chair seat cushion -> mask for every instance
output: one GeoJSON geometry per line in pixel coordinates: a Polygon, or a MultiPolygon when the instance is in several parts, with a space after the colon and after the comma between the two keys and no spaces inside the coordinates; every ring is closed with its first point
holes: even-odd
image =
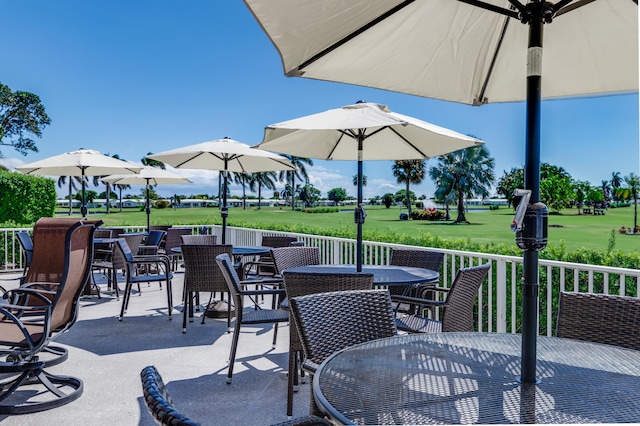
{"type": "Polygon", "coordinates": [[[270,309],[266,310],[255,310],[247,311],[243,312],[242,321],[243,324],[258,324],[262,323],[285,322],[289,322],[289,312],[281,309],[270,309]]]}
{"type": "Polygon", "coordinates": [[[404,315],[395,319],[397,329],[399,330],[416,333],[436,333],[442,331],[442,322],[416,315],[404,315]]]}
{"type": "MultiPolygon", "coordinates": [[[[0,321],[0,343],[11,346],[28,347],[25,337],[19,326],[14,322],[9,320],[0,321]]],[[[43,337],[42,335],[44,328],[43,323],[33,323],[23,322],[22,325],[35,342],[38,342],[43,337]]]]}
{"type": "MultiPolygon", "coordinates": [[[[145,282],[154,281],[166,281],[167,279],[167,275],[163,274],[159,274],[155,275],[151,275],[133,276],[130,278],[130,282],[133,283],[145,282]]],[[[168,278],[170,281],[173,277],[172,274],[169,274],[168,278]]]]}

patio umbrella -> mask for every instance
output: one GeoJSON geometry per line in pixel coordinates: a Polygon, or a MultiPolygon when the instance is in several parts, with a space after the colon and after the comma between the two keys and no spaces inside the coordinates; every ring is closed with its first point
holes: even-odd
{"type": "Polygon", "coordinates": [[[145,166],[138,174],[118,175],[112,175],[102,179],[103,182],[107,182],[112,184],[133,185],[145,185],[146,189],[146,207],[145,209],[147,217],[147,233],[150,229],[150,186],[155,186],[159,184],[170,184],[191,183],[191,181],[177,174],[158,168],[149,166],[145,166]]]}
{"type": "MultiPolygon", "coordinates": [[[[544,98],[550,98],[638,91],[638,15],[637,0],[528,0],[406,0],[348,1],[244,0],[280,52],[286,75],[344,82],[434,98],[476,105],[492,102],[527,101],[527,115],[525,173],[525,188],[531,191],[531,206],[539,206],[540,120],[541,82],[544,74],[544,98]],[[548,43],[543,52],[543,28],[548,43]]],[[[524,250],[523,314],[522,327],[523,340],[521,381],[535,383],[538,294],[538,251],[545,245],[538,245],[524,250]]],[[[546,237],[546,221],[534,221],[526,233],[546,237]]]]}
{"type": "Polygon", "coordinates": [[[227,202],[227,188],[228,172],[238,172],[247,173],[263,171],[291,170],[295,167],[284,157],[273,153],[253,148],[246,144],[227,138],[210,141],[162,152],[147,156],[148,158],[160,161],[179,169],[195,169],[218,170],[224,172],[223,197],[223,203],[221,211],[222,221],[222,244],[226,243],[226,219],[228,215],[227,202]]]}
{"type": "Polygon", "coordinates": [[[258,147],[277,152],[308,158],[318,158],[326,160],[358,160],[357,204],[354,218],[357,225],[356,248],[356,266],[359,273],[362,269],[362,225],[365,219],[362,190],[363,160],[399,160],[426,159],[484,143],[480,140],[426,122],[421,120],[393,112],[385,105],[373,103],[360,102],[355,104],[267,126],[264,138],[258,147]]]}
{"type": "Polygon", "coordinates": [[[87,217],[87,208],[85,204],[85,176],[104,176],[117,173],[124,174],[132,174],[141,170],[142,166],[105,155],[97,151],[81,148],[81,150],[69,152],[54,156],[15,168],[21,172],[27,174],[33,174],[49,176],[81,176],[82,190],[81,213],[83,217],[87,217]]]}

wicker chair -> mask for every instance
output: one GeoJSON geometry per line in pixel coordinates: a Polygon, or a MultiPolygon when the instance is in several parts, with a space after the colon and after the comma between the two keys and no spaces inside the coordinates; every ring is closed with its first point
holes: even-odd
{"type": "MultiPolygon", "coordinates": [[[[439,272],[444,259],[444,253],[425,250],[407,249],[398,249],[394,248],[392,252],[390,263],[391,265],[423,268],[433,270],[439,272]]],[[[434,295],[429,289],[438,284],[438,280],[413,285],[407,294],[413,297],[417,297],[433,299],[434,295]]],[[[403,305],[401,300],[395,297],[405,294],[405,289],[402,287],[390,287],[389,289],[392,296],[392,300],[397,303],[396,310],[413,313],[415,313],[415,304],[403,305]]]]}
{"type": "Polygon", "coordinates": [[[187,245],[185,244],[202,245],[217,245],[217,235],[199,235],[181,235],[182,244],[187,245]]]}
{"type": "Polygon", "coordinates": [[[403,298],[422,307],[417,314],[410,314],[396,318],[396,325],[399,330],[415,333],[446,332],[470,332],[474,331],[473,307],[479,288],[489,272],[491,264],[487,263],[483,265],[460,269],[457,274],[450,288],[432,287],[430,291],[446,293],[446,299],[442,301],[419,298],[403,298]],[[442,307],[442,322],[419,315],[426,307],[437,308],[442,307]]]}
{"type": "Polygon", "coordinates": [[[77,378],[53,375],[44,370],[46,363],[38,358],[53,340],[71,327],[77,319],[79,298],[88,282],[92,262],[94,225],[72,219],[42,218],[34,226],[34,257],[27,278],[22,286],[5,294],[6,301],[0,305],[0,355],[4,358],[0,365],[0,414],[24,414],[56,408],[77,399],[83,393],[83,382],[77,378]],[[30,387],[28,391],[20,391],[21,386],[36,384],[45,388],[42,392],[30,387]]]}
{"type": "Polygon", "coordinates": [[[640,299],[634,297],[587,293],[561,292],[559,302],[559,307],[556,334],[558,337],[582,340],[618,346],[630,349],[640,350],[640,299]]]}
{"type": "Polygon", "coordinates": [[[133,283],[138,285],[142,282],[165,282],[166,286],[168,306],[168,316],[170,321],[172,318],[172,312],[173,306],[171,281],[173,277],[170,270],[170,259],[165,255],[138,255],[134,256],[125,239],[119,237],[117,241],[117,246],[123,257],[125,263],[126,281],[119,321],[122,321],[124,314],[128,307],[133,283]],[[155,267],[157,274],[143,273],[141,271],[148,271],[150,265],[155,267]]]}
{"type": "MultiPolygon", "coordinates": [[[[232,250],[232,245],[182,245],[182,253],[184,258],[185,266],[184,288],[183,293],[184,297],[183,318],[183,325],[182,332],[186,334],[187,316],[188,311],[190,318],[193,318],[193,292],[210,292],[211,294],[209,301],[202,315],[202,319],[201,323],[204,324],[205,318],[210,305],[215,293],[220,292],[224,301],[224,294],[229,292],[225,279],[216,262],[216,256],[226,252],[230,257],[232,250]]],[[[229,296],[227,299],[227,326],[230,327],[231,323],[231,301],[229,296]]]]}
{"type": "Polygon", "coordinates": [[[172,271],[176,271],[178,264],[178,260],[181,256],[181,253],[177,253],[171,250],[174,248],[180,247],[182,243],[182,236],[191,234],[191,228],[169,228],[166,233],[164,247],[164,254],[170,257],[171,263],[171,267],[172,271]]]}
{"type": "Polygon", "coordinates": [[[252,310],[244,311],[244,300],[245,296],[251,297],[261,295],[270,295],[277,297],[284,293],[284,289],[243,290],[246,281],[240,281],[235,268],[228,254],[222,254],[216,257],[216,261],[220,268],[225,278],[230,293],[234,301],[235,319],[234,331],[229,362],[227,383],[231,383],[238,341],[242,325],[257,324],[274,324],[274,335],[272,347],[275,347],[277,337],[278,323],[289,321],[289,315],[288,311],[281,309],[262,309],[254,302],[256,308],[252,310]]]}
{"type": "Polygon", "coordinates": [[[166,235],[167,231],[163,230],[150,230],[143,244],[139,248],[138,254],[148,255],[157,254],[159,251],[166,235]]]}
{"type": "Polygon", "coordinates": [[[170,395],[166,388],[160,375],[155,366],[146,366],[140,373],[144,401],[148,411],[153,417],[159,425],[168,426],[199,426],[200,424],[190,419],[175,409],[170,395]]]}
{"type": "MultiPolygon", "coordinates": [[[[270,253],[259,256],[258,262],[246,262],[244,272],[245,276],[252,276],[250,275],[271,277],[276,274],[275,268],[273,264],[273,259],[270,253]]],[[[275,248],[285,247],[289,247],[292,243],[296,243],[298,241],[296,237],[282,236],[263,236],[261,245],[263,246],[275,248]]]]}
{"type": "MultiPolygon", "coordinates": [[[[306,371],[313,375],[322,361],[335,352],[349,346],[395,335],[397,331],[394,320],[394,315],[391,299],[388,290],[357,290],[314,294],[290,298],[290,306],[295,325],[300,334],[301,341],[305,356],[303,367],[306,371]]],[[[315,403],[311,387],[310,410],[311,415],[322,415],[315,403]]]]}
{"type": "MultiPolygon", "coordinates": [[[[115,291],[116,296],[116,300],[119,300],[118,271],[122,271],[125,278],[126,261],[121,250],[119,250],[116,243],[111,243],[105,253],[109,253],[99,258],[94,258],[93,269],[105,271],[107,278],[109,287],[115,291]]],[[[144,236],[143,234],[122,234],[119,236],[113,236],[113,238],[124,238],[128,246],[132,253],[136,254],[144,236]]],[[[141,290],[138,282],[137,284],[139,295],[141,290]]],[[[101,250],[105,250],[103,247],[101,250]]]]}
{"type": "MultiPolygon", "coordinates": [[[[290,246],[271,249],[270,254],[273,261],[274,271],[275,273],[274,278],[282,277],[282,273],[287,269],[299,266],[312,265],[320,265],[320,255],[319,248],[315,247],[305,247],[297,245],[292,245],[290,246]]],[[[282,300],[278,301],[281,308],[288,309],[288,302],[286,297],[282,300]]]]}
{"type": "MultiPolygon", "coordinates": [[[[361,273],[320,274],[298,273],[292,273],[285,270],[283,274],[286,293],[288,298],[298,297],[305,295],[327,292],[354,290],[364,290],[371,289],[373,285],[373,274],[361,273]]],[[[298,331],[290,314],[290,337],[287,404],[287,416],[292,416],[293,408],[293,393],[298,383],[298,360],[301,356],[303,350],[298,331]]],[[[279,250],[310,249],[305,247],[289,248],[273,249],[273,251],[279,250]]],[[[278,257],[277,253],[274,260],[278,257]]]]}

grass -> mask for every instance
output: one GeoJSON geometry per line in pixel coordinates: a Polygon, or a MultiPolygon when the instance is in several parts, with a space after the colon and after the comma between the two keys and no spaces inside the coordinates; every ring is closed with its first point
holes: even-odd
{"type": "MultiPolygon", "coordinates": [[[[367,216],[364,226],[365,231],[384,233],[390,232],[414,235],[421,232],[429,233],[447,239],[467,239],[479,243],[486,242],[515,244],[515,235],[510,230],[510,224],[513,218],[513,210],[506,208],[491,211],[485,210],[470,210],[466,217],[471,224],[453,224],[447,221],[399,221],[400,210],[396,207],[387,209],[382,206],[371,206],[366,208],[367,216]]],[[[609,209],[604,216],[578,215],[576,209],[568,209],[559,214],[549,215],[548,244],[558,247],[562,240],[568,252],[583,248],[606,251],[612,230],[615,230],[615,249],[625,252],[636,252],[640,241],[640,236],[622,235],[617,232],[621,226],[632,227],[633,223],[633,207],[609,209]]],[[[355,228],[352,211],[342,212],[308,214],[285,208],[263,208],[261,210],[236,208],[229,208],[228,225],[233,226],[247,226],[258,227],[284,223],[305,228],[343,229],[349,232],[355,237],[355,228]]],[[[204,225],[209,224],[221,224],[221,218],[217,208],[184,208],[182,209],[153,209],[151,215],[151,225],[182,224],[204,225]]],[[[116,211],[110,214],[91,214],[92,219],[102,219],[108,226],[123,225],[146,225],[146,216],[143,211],[131,210],[120,213],[116,211]]],[[[452,218],[456,218],[456,212],[452,211],[452,218]]]]}

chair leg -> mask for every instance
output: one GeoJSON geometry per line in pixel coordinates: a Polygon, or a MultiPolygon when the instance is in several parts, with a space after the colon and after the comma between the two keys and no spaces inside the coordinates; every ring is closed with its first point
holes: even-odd
{"type": "Polygon", "coordinates": [[[272,349],[274,349],[276,348],[276,344],[278,328],[278,323],[276,322],[274,326],[274,335],[272,345],[272,349]]]}
{"type": "Polygon", "coordinates": [[[170,279],[168,277],[169,272],[167,271],[166,270],[167,276],[166,285],[168,304],[168,314],[169,320],[172,320],[173,302],[172,291],[172,287],[170,279]]]}
{"type": "Polygon", "coordinates": [[[232,380],[233,370],[236,354],[240,331],[241,326],[237,321],[234,328],[234,333],[232,341],[232,345],[229,360],[227,384],[231,384],[232,380]]]}
{"type": "Polygon", "coordinates": [[[210,295],[209,301],[208,301],[206,306],[201,316],[202,317],[201,322],[201,324],[204,324],[206,315],[213,300],[214,295],[213,291],[210,295]]]}
{"type": "Polygon", "coordinates": [[[190,292],[186,291],[186,288],[183,292],[183,316],[182,333],[186,333],[187,329],[187,317],[189,309],[189,306],[191,298],[190,292]]]}
{"type": "Polygon", "coordinates": [[[289,355],[288,377],[287,400],[287,416],[290,417],[292,416],[293,406],[293,396],[294,388],[297,383],[297,368],[295,367],[297,354],[296,351],[292,351],[290,348],[289,355]]]}
{"type": "Polygon", "coordinates": [[[128,304],[130,296],[132,284],[128,281],[125,286],[123,297],[122,305],[120,314],[119,321],[122,321],[124,313],[125,313],[128,307],[128,304]]]}

